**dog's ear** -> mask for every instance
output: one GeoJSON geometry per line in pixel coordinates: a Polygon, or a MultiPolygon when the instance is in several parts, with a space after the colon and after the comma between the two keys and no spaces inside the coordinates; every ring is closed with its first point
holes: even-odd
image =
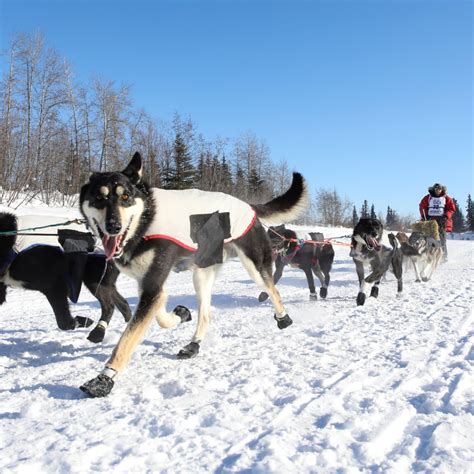
{"type": "Polygon", "coordinates": [[[140,153],[136,152],[127,166],[122,172],[122,174],[126,175],[134,184],[138,184],[142,177],[142,159],[140,153]]]}

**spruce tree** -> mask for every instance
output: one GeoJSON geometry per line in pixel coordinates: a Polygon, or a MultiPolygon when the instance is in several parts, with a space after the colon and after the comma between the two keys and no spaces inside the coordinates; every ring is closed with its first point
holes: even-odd
{"type": "Polygon", "coordinates": [[[374,204],[371,205],[370,217],[373,219],[377,219],[377,216],[375,210],[374,204]]]}
{"type": "Polygon", "coordinates": [[[386,220],[385,218],[386,223],[386,227],[389,228],[392,226],[393,220],[393,212],[389,205],[387,208],[386,220]]]}
{"type": "Polygon", "coordinates": [[[232,178],[232,174],[229,166],[226,160],[225,156],[223,156],[220,167],[221,171],[220,182],[220,190],[227,193],[230,193],[232,189],[233,185],[232,178]]]}
{"type": "Polygon", "coordinates": [[[353,207],[352,218],[352,223],[353,227],[355,227],[359,220],[359,217],[356,208],[355,204],[353,207]]]}
{"type": "Polygon", "coordinates": [[[453,198],[453,201],[456,207],[456,211],[454,212],[452,217],[453,223],[453,232],[463,232],[465,228],[465,219],[461,209],[456,199],[453,198]]]}
{"type": "Polygon", "coordinates": [[[191,156],[188,145],[185,141],[183,136],[180,131],[176,131],[175,139],[173,146],[174,172],[172,179],[171,187],[174,189],[188,189],[193,187],[193,185],[195,174],[195,169],[193,165],[191,156]]]}
{"type": "Polygon", "coordinates": [[[361,210],[361,218],[368,218],[369,216],[369,211],[367,199],[366,201],[365,199],[362,207],[361,210]]]}
{"type": "Polygon", "coordinates": [[[251,197],[256,198],[258,199],[260,192],[261,187],[263,182],[260,178],[255,168],[251,168],[248,178],[248,196],[251,197]]]}
{"type": "Polygon", "coordinates": [[[242,168],[238,163],[236,166],[235,178],[234,189],[234,196],[235,196],[241,199],[246,200],[247,196],[247,191],[245,183],[245,176],[244,172],[242,168]]]}
{"type": "Polygon", "coordinates": [[[472,199],[470,194],[469,194],[467,199],[466,216],[466,226],[467,230],[472,231],[474,231],[474,203],[472,199]]]}

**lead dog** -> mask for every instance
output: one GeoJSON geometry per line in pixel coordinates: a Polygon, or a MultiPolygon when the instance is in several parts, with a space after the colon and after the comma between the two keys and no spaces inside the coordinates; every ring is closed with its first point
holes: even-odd
{"type": "Polygon", "coordinates": [[[205,192],[197,190],[165,190],[149,187],[142,177],[142,158],[137,152],[123,172],[94,173],[80,192],[80,208],[91,228],[102,240],[107,258],[114,259],[119,269],[137,280],[139,287],[139,302],[133,317],[121,337],[103,371],[80,388],[91,397],[107,396],[114,384],[113,378],[125,368],[134,350],[154,317],[161,327],[170,328],[189,320],[191,315],[187,308],[178,305],[171,313],[166,310],[166,297],[163,287],[170,272],[176,264],[194,254],[193,280],[198,299],[198,321],[196,330],[191,342],[178,352],[178,358],[185,359],[196,356],[209,325],[212,287],[218,268],[224,260],[228,249],[233,248],[251,277],[268,292],[273,303],[278,328],[283,329],[292,324],[272,280],[272,254],[269,240],[259,218],[280,222],[297,217],[306,205],[308,192],[302,176],[294,172],[292,185],[286,193],[263,205],[252,206],[224,193],[205,192]]]}
{"type": "MultiPolygon", "coordinates": [[[[320,243],[316,243],[305,241],[299,241],[296,232],[287,228],[283,225],[275,226],[270,226],[268,230],[268,235],[270,239],[274,255],[276,255],[275,264],[275,271],[273,278],[275,284],[278,282],[282,275],[284,267],[287,265],[303,270],[306,276],[311,300],[317,299],[313,275],[317,276],[321,284],[320,293],[320,298],[326,298],[328,286],[330,281],[330,272],[334,258],[334,250],[330,242],[324,242],[324,237],[322,233],[309,233],[311,241],[320,243]]],[[[258,298],[260,302],[264,301],[269,298],[267,292],[261,292],[258,298]]]]}
{"type": "Polygon", "coordinates": [[[392,233],[388,235],[391,247],[386,246],[381,244],[383,232],[383,227],[379,219],[361,218],[354,228],[352,238],[350,255],[355,263],[359,282],[359,292],[357,296],[357,305],[363,305],[365,302],[367,289],[372,285],[370,296],[377,298],[379,290],[379,284],[382,277],[387,270],[391,268],[397,280],[397,290],[399,294],[403,288],[402,272],[403,274],[403,256],[400,247],[398,247],[396,239],[392,233]],[[366,277],[364,277],[364,267],[369,267],[372,272],[366,277]]]}
{"type": "MultiPolygon", "coordinates": [[[[59,245],[57,238],[49,237],[49,242],[56,242],[56,245],[44,244],[38,244],[28,245],[42,239],[37,236],[17,236],[18,223],[15,215],[8,213],[0,213],[0,282],[0,305],[6,301],[7,286],[38,291],[45,295],[53,310],[59,330],[72,330],[78,327],[88,327],[94,322],[89,318],[80,316],[72,317],[67,298],[77,301],[78,293],[73,297],[72,293],[78,289],[72,287],[70,277],[68,257],[59,245]],[[26,240],[26,247],[20,251],[16,245],[18,239],[26,240]],[[10,236],[4,232],[13,232],[10,236]]],[[[102,342],[107,327],[116,306],[127,321],[131,318],[131,312],[127,302],[118,292],[115,285],[119,272],[114,265],[106,262],[104,254],[88,253],[86,257],[83,273],[84,283],[89,290],[99,301],[102,312],[99,322],[93,330],[89,333],[88,338],[91,342],[102,342]]]]}
{"type": "Polygon", "coordinates": [[[427,236],[421,232],[412,232],[407,242],[403,242],[401,245],[403,255],[412,262],[416,276],[416,282],[425,282],[429,281],[433,273],[439,265],[443,257],[443,249],[440,241],[432,237],[427,236]]]}

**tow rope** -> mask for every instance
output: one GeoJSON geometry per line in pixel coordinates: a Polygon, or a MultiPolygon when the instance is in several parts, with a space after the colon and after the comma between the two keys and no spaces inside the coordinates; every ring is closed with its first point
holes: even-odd
{"type": "Polygon", "coordinates": [[[348,238],[352,238],[352,235],[348,235],[328,238],[323,241],[307,240],[303,239],[287,238],[278,233],[274,228],[266,227],[283,240],[285,241],[308,244],[317,245],[326,245],[331,244],[351,247],[352,244],[344,242],[340,242],[334,239],[348,238]]]}
{"type": "Polygon", "coordinates": [[[76,224],[81,225],[86,224],[86,219],[74,219],[56,224],[52,224],[41,226],[32,227],[23,229],[19,229],[15,231],[8,231],[0,232],[0,236],[15,235],[24,235],[47,236],[55,236],[58,234],[48,233],[37,233],[35,232],[29,233],[26,231],[34,231],[38,229],[42,229],[46,228],[55,227],[66,226],[72,224],[76,224]]]}

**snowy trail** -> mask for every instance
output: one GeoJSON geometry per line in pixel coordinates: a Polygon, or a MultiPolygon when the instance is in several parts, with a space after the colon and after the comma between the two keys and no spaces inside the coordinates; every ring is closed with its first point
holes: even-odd
{"type": "MultiPolygon", "coordinates": [[[[192,309],[194,321],[168,332],[153,325],[108,399],[86,399],[77,387],[100,371],[125,327],[120,315],[115,313],[103,344],[93,345],[85,339],[87,330],[64,333],[57,330],[47,301],[39,293],[10,290],[5,306],[0,307],[0,356],[1,390],[0,469],[4,472],[112,472],[209,473],[245,472],[266,473],[336,472],[469,472],[473,458],[474,405],[473,400],[474,323],[472,312],[474,261],[473,242],[449,241],[450,259],[428,283],[414,283],[414,272],[406,272],[403,295],[396,297],[396,282],[391,274],[381,285],[379,299],[368,298],[365,307],[356,307],[357,284],[354,266],[345,247],[338,247],[327,300],[309,301],[304,272],[287,268],[278,286],[294,325],[282,332],[275,327],[270,303],[257,303],[258,290],[237,261],[230,261],[221,272],[215,286],[211,327],[198,358],[179,362],[174,356],[194,332],[196,304],[190,272],[172,274],[168,283],[169,307],[183,303],[192,309]]],[[[96,300],[85,290],[73,312],[98,318],[99,310],[96,300]]],[[[119,289],[133,307],[137,303],[135,282],[120,276],[119,289]]],[[[324,229],[327,235],[341,235],[341,229],[324,229]]]]}

